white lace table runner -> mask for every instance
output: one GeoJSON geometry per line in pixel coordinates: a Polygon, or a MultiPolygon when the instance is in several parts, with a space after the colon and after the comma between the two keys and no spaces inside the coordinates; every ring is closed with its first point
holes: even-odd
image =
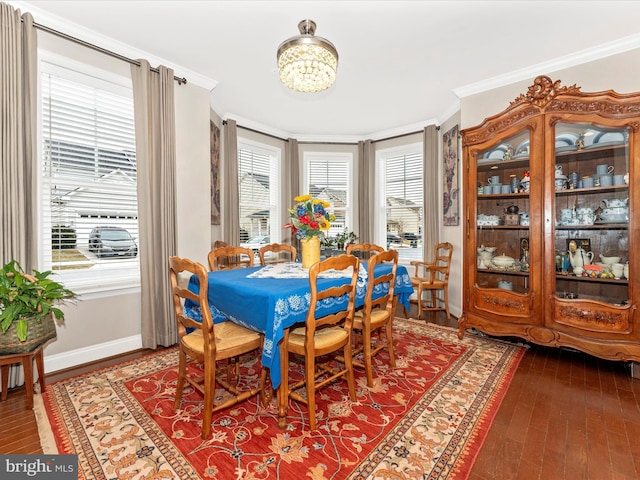
{"type": "MultiPolygon", "coordinates": [[[[302,263],[292,262],[286,262],[284,263],[276,263],[268,265],[247,276],[247,278],[309,278],[309,270],[302,267],[302,263]]],[[[352,275],[352,266],[347,269],[339,271],[334,270],[330,270],[320,273],[320,278],[331,278],[348,277],[352,275]]],[[[367,279],[368,275],[367,271],[361,263],[358,274],[359,280],[363,279],[367,279]]]]}

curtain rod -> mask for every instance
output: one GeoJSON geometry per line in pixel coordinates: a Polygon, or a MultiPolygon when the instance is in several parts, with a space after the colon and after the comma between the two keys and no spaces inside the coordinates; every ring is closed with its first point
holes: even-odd
{"type": "MultiPolygon", "coordinates": [[[[73,42],[110,56],[137,66],[141,65],[139,61],[135,60],[98,46],[46,26],[35,22],[32,24],[38,29],[62,38],[73,42]]],[[[184,77],[181,78],[174,75],[174,80],[180,85],[187,84],[187,79],[184,77]]],[[[158,73],[160,69],[151,67],[151,71],[158,73]]]]}
{"type": "MultiPolygon", "coordinates": [[[[289,140],[277,136],[240,125],[236,125],[236,127],[272,138],[286,142],[290,141],[289,140]]],[[[302,141],[298,144],[316,144],[339,145],[356,145],[359,143],[347,142],[318,142],[302,141]]],[[[390,137],[374,140],[371,142],[374,143],[399,138],[406,136],[413,135],[419,133],[423,133],[423,129],[419,131],[411,132],[390,137]]],[[[227,120],[223,120],[222,124],[225,125],[227,124],[227,120]]],[[[440,130],[440,126],[436,126],[436,130],[440,130]]]]}

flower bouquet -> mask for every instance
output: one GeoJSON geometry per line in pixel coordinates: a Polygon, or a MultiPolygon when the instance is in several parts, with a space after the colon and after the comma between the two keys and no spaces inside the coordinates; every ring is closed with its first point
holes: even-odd
{"type": "Polygon", "coordinates": [[[328,231],[331,225],[330,221],[335,221],[335,215],[328,213],[326,209],[329,207],[329,203],[323,200],[314,198],[310,195],[296,196],[293,200],[298,203],[294,208],[288,210],[291,218],[291,222],[284,226],[291,228],[294,235],[301,241],[302,253],[302,264],[303,268],[308,268],[312,265],[320,260],[320,239],[325,236],[325,232],[328,231]]]}
{"type": "Polygon", "coordinates": [[[300,240],[311,237],[317,237],[324,236],[324,234],[331,226],[331,221],[335,221],[335,215],[331,214],[325,210],[331,205],[327,202],[320,199],[314,198],[310,195],[296,196],[294,200],[298,204],[293,208],[288,210],[291,218],[291,222],[284,226],[291,228],[294,235],[300,240]]]}

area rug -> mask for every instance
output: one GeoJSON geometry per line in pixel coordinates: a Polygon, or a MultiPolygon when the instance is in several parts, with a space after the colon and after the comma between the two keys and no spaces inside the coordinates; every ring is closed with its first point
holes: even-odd
{"type": "MultiPolygon", "coordinates": [[[[356,368],[357,402],[350,401],[345,381],[336,381],[317,394],[318,429],[309,431],[305,407],[290,401],[286,430],[278,428],[275,400],[264,408],[257,397],[213,415],[212,433],[206,441],[200,439],[202,398],[196,391],[186,389],[180,410],[173,409],[177,371],[177,352],[174,348],[49,385],[41,400],[46,413],[37,415],[43,431],[49,426],[56,446],[43,446],[45,453],[63,453],[79,455],[79,478],[94,479],[314,479],[466,479],[523,354],[524,347],[467,333],[461,342],[456,330],[415,320],[396,318],[394,325],[397,367],[391,369],[386,351],[375,356],[373,388],[367,388],[364,372],[356,368]]],[[[242,381],[248,384],[259,381],[260,359],[246,358],[241,371],[242,381]]],[[[301,367],[293,360],[290,364],[291,376],[300,375],[301,367]]]]}

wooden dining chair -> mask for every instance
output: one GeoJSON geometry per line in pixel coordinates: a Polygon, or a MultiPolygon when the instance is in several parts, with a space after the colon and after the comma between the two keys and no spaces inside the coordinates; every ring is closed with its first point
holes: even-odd
{"type": "Polygon", "coordinates": [[[387,251],[373,255],[368,261],[368,280],[363,309],[355,312],[353,324],[354,336],[358,333],[359,341],[352,353],[354,366],[364,367],[368,386],[373,388],[372,357],[385,348],[389,351],[390,364],[394,368],[396,367],[392,330],[394,315],[394,291],[398,258],[398,252],[392,249],[387,251]],[[389,273],[374,275],[376,267],[382,264],[391,264],[389,273]],[[374,347],[372,335],[377,332],[378,342],[374,347]],[[355,358],[359,353],[363,353],[363,362],[359,362],[355,358]],[[374,292],[377,296],[381,291],[385,293],[374,299],[374,292]],[[382,342],[382,333],[384,329],[384,340],[382,342]]]}
{"type": "Polygon", "coordinates": [[[264,266],[265,265],[275,263],[292,262],[296,260],[297,251],[295,247],[289,244],[271,243],[260,248],[259,253],[260,264],[264,266]]]}
{"type": "Polygon", "coordinates": [[[384,248],[378,245],[369,243],[357,243],[355,244],[349,244],[346,248],[347,255],[348,254],[354,255],[360,259],[367,260],[373,256],[378,253],[384,252],[386,250],[384,248]]]}
{"type": "Polygon", "coordinates": [[[214,249],[216,248],[220,248],[224,247],[231,246],[230,244],[221,240],[216,240],[214,243],[214,249]]]}
{"type": "Polygon", "coordinates": [[[232,384],[231,370],[227,361],[224,368],[217,369],[218,360],[233,359],[238,363],[240,356],[254,351],[258,356],[263,343],[263,335],[229,321],[219,323],[214,325],[207,298],[208,288],[208,273],[204,265],[172,255],[169,259],[170,279],[179,339],[179,355],[178,376],[174,406],[176,410],[180,407],[185,381],[204,395],[203,417],[201,436],[205,440],[210,434],[212,416],[214,412],[227,408],[260,393],[264,405],[266,401],[265,389],[266,370],[262,368],[259,386],[242,391],[237,388],[239,377],[235,376],[232,384]],[[179,285],[178,278],[180,273],[189,273],[197,276],[199,283],[199,290],[197,294],[179,285]],[[187,299],[199,305],[201,321],[188,317],[185,312],[184,303],[187,299]],[[204,365],[204,375],[194,377],[187,374],[187,363],[191,359],[204,365]],[[216,384],[230,392],[232,396],[214,406],[216,384]]]}
{"type": "Polygon", "coordinates": [[[208,255],[208,263],[211,271],[240,268],[251,267],[254,265],[254,254],[251,249],[238,246],[225,246],[227,247],[214,248],[208,255]]]}
{"type": "Polygon", "coordinates": [[[354,374],[352,366],[351,331],[355,305],[355,299],[358,271],[358,259],[353,256],[343,254],[337,257],[332,257],[312,265],[309,270],[309,279],[311,291],[310,305],[305,324],[296,328],[286,329],[281,346],[282,378],[278,396],[281,410],[289,398],[307,405],[310,430],[316,430],[316,406],[315,399],[316,391],[339,378],[346,378],[351,400],[356,401],[354,374]],[[318,286],[318,277],[321,273],[331,269],[348,272],[350,279],[339,286],[318,286]],[[304,357],[304,378],[289,385],[289,354],[296,354],[304,357]],[[317,310],[323,306],[330,305],[347,294],[348,300],[342,309],[334,313],[317,316],[317,310]],[[342,351],[343,367],[332,366],[327,363],[316,363],[317,357],[342,351]],[[301,387],[305,387],[306,396],[297,392],[301,387]]]}
{"type": "Polygon", "coordinates": [[[411,279],[412,284],[417,291],[418,318],[420,318],[423,311],[445,311],[448,319],[450,319],[450,315],[448,301],[448,284],[453,248],[452,244],[448,242],[443,242],[436,245],[432,262],[416,261],[409,262],[415,266],[415,272],[411,279]],[[427,290],[430,294],[429,298],[422,298],[427,290]],[[441,290],[442,296],[437,295],[441,290]]]}

